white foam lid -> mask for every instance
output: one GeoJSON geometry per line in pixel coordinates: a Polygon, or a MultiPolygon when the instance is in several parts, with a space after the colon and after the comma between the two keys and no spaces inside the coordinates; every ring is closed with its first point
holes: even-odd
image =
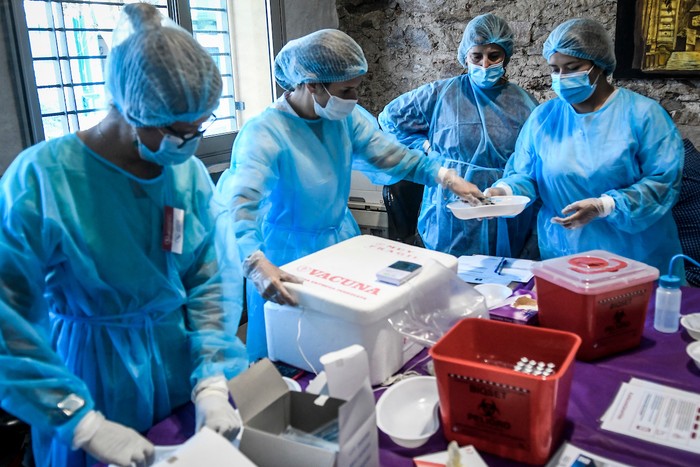
{"type": "Polygon", "coordinates": [[[413,246],[371,235],[361,235],[347,240],[282,266],[282,269],[304,280],[304,284],[285,284],[298,300],[301,306],[357,323],[373,322],[391,315],[405,304],[410,294],[429,292],[447,281],[449,277],[443,268],[429,267],[434,260],[449,269],[448,274],[457,273],[457,258],[447,254],[413,246]],[[399,260],[413,262],[423,265],[421,272],[400,287],[377,281],[376,272],[399,260]]]}

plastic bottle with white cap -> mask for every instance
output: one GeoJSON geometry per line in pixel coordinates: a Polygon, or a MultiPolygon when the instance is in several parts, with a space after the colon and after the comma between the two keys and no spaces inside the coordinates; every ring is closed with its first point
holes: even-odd
{"type": "Polygon", "coordinates": [[[657,331],[665,333],[673,333],[678,331],[679,327],[681,301],[682,293],[680,288],[681,282],[679,276],[669,275],[662,275],[659,280],[659,286],[656,291],[655,308],[654,323],[654,327],[657,331]]]}
{"type": "Polygon", "coordinates": [[[673,274],[673,266],[675,261],[682,258],[700,267],[700,265],[697,261],[683,254],[679,254],[672,257],[669,263],[669,271],[667,275],[662,275],[659,279],[659,286],[656,291],[654,323],[655,330],[665,333],[673,333],[678,331],[681,314],[680,313],[682,293],[680,287],[682,283],[681,278],[673,274]]]}

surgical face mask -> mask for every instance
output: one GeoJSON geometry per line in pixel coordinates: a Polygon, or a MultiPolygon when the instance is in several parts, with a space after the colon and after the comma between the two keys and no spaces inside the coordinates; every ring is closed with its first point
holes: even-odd
{"type": "Polygon", "coordinates": [[[561,99],[570,104],[578,104],[588,99],[593,93],[597,85],[596,83],[600,75],[600,73],[593,84],[590,83],[589,76],[594,67],[586,71],[566,74],[552,74],[552,88],[561,99]]]}
{"type": "Polygon", "coordinates": [[[183,142],[183,139],[171,134],[164,134],[158,150],[154,152],[144,145],[136,133],[139,153],[142,159],[162,166],[175,165],[183,163],[193,155],[194,155],[202,138],[201,135],[183,142]]]}
{"type": "Polygon", "coordinates": [[[319,117],[331,120],[341,120],[350,115],[358,101],[359,100],[344,99],[331,95],[325,87],[324,85],[323,87],[330,97],[325,107],[322,107],[317,101],[314,94],[312,97],[314,101],[314,111],[319,117]]]}
{"type": "Polygon", "coordinates": [[[504,74],[505,70],[502,62],[492,65],[486,68],[470,62],[468,64],[468,73],[472,81],[480,88],[490,88],[494,86],[504,74]]]}

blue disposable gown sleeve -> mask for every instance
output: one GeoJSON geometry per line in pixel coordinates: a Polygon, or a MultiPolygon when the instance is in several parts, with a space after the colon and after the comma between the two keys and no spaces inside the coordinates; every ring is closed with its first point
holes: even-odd
{"type": "Polygon", "coordinates": [[[258,118],[247,123],[237,136],[233,144],[231,167],[222,174],[216,185],[216,196],[232,220],[229,228],[236,232],[234,236],[237,242],[241,260],[245,259],[258,249],[264,251],[264,243],[261,225],[266,213],[270,210],[269,196],[279,179],[278,167],[276,160],[282,151],[281,147],[283,143],[273,136],[276,132],[268,130],[265,118],[258,118]]]}
{"type": "Polygon", "coordinates": [[[608,191],[604,193],[614,198],[615,208],[605,220],[611,223],[619,229],[633,234],[647,229],[668,213],[676,202],[680,192],[684,155],[683,142],[673,122],[660,105],[654,103],[647,108],[644,117],[634,120],[640,125],[635,130],[639,143],[636,159],[639,172],[639,181],[627,187],[608,191]]]}
{"type": "Polygon", "coordinates": [[[195,204],[208,212],[200,213],[200,218],[208,218],[211,222],[207,239],[201,246],[196,260],[183,277],[183,284],[188,293],[187,306],[187,317],[188,333],[193,364],[191,379],[193,387],[202,379],[222,374],[228,379],[245,370],[247,366],[247,355],[244,347],[236,335],[242,311],[243,283],[239,255],[231,225],[232,219],[226,212],[226,208],[218,203],[218,198],[209,196],[213,189],[211,180],[203,166],[200,172],[201,183],[210,186],[211,190],[193,190],[201,199],[195,204]]]}
{"type": "MultiPolygon", "coordinates": [[[[278,115],[279,111],[267,110],[268,114],[249,121],[239,133],[233,145],[231,168],[223,173],[217,184],[217,195],[233,217],[233,228],[237,233],[236,237],[242,260],[257,250],[265,251],[261,223],[270,209],[270,195],[280,179],[278,158],[300,153],[303,142],[290,140],[288,135],[283,138],[279,135],[289,130],[285,128],[276,128],[284,119],[278,115]]],[[[428,185],[435,185],[439,166],[437,162],[426,157],[418,151],[412,151],[377,129],[373,121],[358,108],[342,124],[342,131],[347,133],[336,137],[349,141],[353,168],[363,171],[375,184],[389,184],[404,179],[428,185]]]]}
{"type": "Polygon", "coordinates": [[[2,408],[39,430],[49,432],[66,443],[71,443],[74,428],[86,413],[95,406],[86,384],[70,372],[48,343],[48,309],[43,297],[47,257],[60,257],[55,240],[59,235],[54,226],[41,218],[42,204],[36,176],[31,173],[24,177],[17,177],[17,163],[8,169],[1,182],[0,211],[3,223],[0,229],[0,330],[0,399],[2,408]],[[71,414],[59,409],[59,403],[73,394],[84,401],[83,407],[71,414]]]}
{"type": "Polygon", "coordinates": [[[376,184],[390,185],[404,179],[428,186],[435,186],[440,165],[438,161],[425,155],[422,151],[413,150],[396,140],[396,138],[379,130],[356,110],[349,118],[353,154],[353,168],[364,172],[376,184]]]}
{"type": "Polygon", "coordinates": [[[383,130],[395,136],[399,142],[413,149],[422,150],[425,142],[429,140],[429,131],[433,113],[439,94],[436,82],[427,84],[404,94],[394,99],[383,109],[378,118],[380,124],[383,130]]]}
{"type": "Polygon", "coordinates": [[[377,118],[367,110],[363,107],[358,104],[356,106],[357,111],[369,121],[372,127],[376,129],[380,129],[380,127],[377,118]]]}
{"type": "Polygon", "coordinates": [[[533,144],[533,129],[536,125],[534,118],[531,117],[527,119],[520,132],[513,153],[506,163],[503,178],[495,182],[494,185],[501,182],[507,184],[512,190],[514,195],[519,195],[528,197],[533,201],[539,196],[537,182],[537,176],[539,167],[536,149],[533,144]]]}

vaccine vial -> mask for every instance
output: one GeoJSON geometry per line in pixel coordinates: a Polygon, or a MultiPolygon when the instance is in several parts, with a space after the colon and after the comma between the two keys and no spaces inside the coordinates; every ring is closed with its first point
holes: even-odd
{"type": "Polygon", "coordinates": [[[680,279],[678,276],[664,275],[659,278],[659,286],[656,291],[654,323],[654,327],[657,331],[665,333],[672,333],[678,331],[679,327],[681,298],[680,279]]]}

